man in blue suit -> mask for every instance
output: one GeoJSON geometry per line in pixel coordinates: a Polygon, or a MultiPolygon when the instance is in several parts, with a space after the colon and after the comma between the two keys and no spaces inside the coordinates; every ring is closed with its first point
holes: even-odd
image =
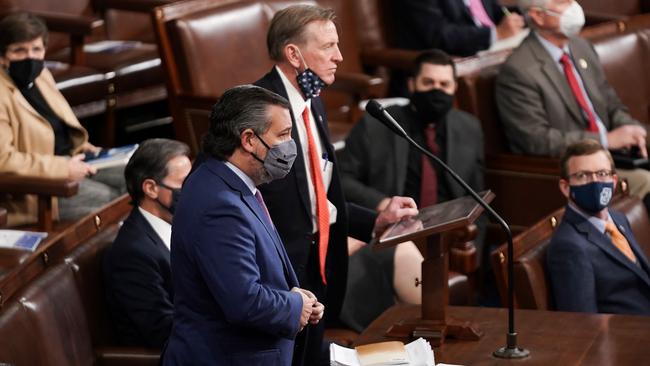
{"type": "Polygon", "coordinates": [[[103,269],[107,306],[115,333],[123,345],[161,349],[166,342],[172,328],[173,308],[173,295],[170,262],[171,223],[177,198],[182,184],[191,169],[188,146],[181,142],[165,139],[151,139],[142,143],[127,164],[124,172],[127,189],[135,206],[121,228],[112,246],[107,249],[103,259],[103,269]]]}
{"type": "Polygon", "coordinates": [[[609,152],[594,140],[583,140],[569,146],[561,159],[561,171],[560,190],[569,199],[563,220],[554,234],[547,252],[547,267],[557,310],[567,311],[650,315],[650,264],[635,239],[629,223],[623,214],[607,209],[617,182],[613,161],[609,152]]]}
{"type": "Polygon", "coordinates": [[[297,154],[295,144],[291,137],[292,126],[286,99],[262,88],[248,85],[227,90],[213,109],[209,131],[202,144],[206,159],[190,176],[185,183],[173,222],[172,245],[172,275],[175,292],[174,324],[164,359],[164,365],[291,365],[294,341],[298,332],[310,322],[315,325],[323,316],[324,306],[308,291],[300,289],[293,268],[259,191],[256,186],[284,177],[289,171],[297,154]]]}

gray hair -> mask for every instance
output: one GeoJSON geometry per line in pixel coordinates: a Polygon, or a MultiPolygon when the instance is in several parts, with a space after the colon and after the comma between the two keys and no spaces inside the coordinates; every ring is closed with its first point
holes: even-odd
{"type": "Polygon", "coordinates": [[[310,23],[316,21],[331,21],[335,23],[336,15],[332,9],[309,5],[294,5],[277,12],[271,21],[267,35],[267,47],[270,58],[275,61],[283,61],[283,50],[286,45],[290,43],[304,44],[305,40],[305,27],[310,23]]]}
{"type": "Polygon", "coordinates": [[[241,133],[247,129],[251,129],[258,135],[264,134],[270,126],[271,121],[268,114],[268,106],[275,105],[288,109],[290,108],[289,102],[281,96],[258,86],[248,85],[242,85],[226,90],[218,102],[214,105],[211,113],[209,130],[203,140],[202,151],[209,156],[221,160],[225,160],[233,154],[236,148],[241,146],[241,133]]]}

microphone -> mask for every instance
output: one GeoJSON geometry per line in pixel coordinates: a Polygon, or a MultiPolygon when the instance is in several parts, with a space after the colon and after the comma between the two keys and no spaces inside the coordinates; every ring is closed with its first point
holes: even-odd
{"type": "Polygon", "coordinates": [[[369,100],[366,106],[366,111],[396,134],[406,139],[412,145],[432,160],[450,174],[457,183],[461,185],[466,192],[480,205],[484,208],[487,213],[501,226],[507,237],[508,249],[508,298],[509,302],[508,311],[508,329],[506,346],[499,349],[493,352],[494,357],[513,359],[526,357],[531,353],[526,349],[517,347],[517,334],[515,330],[514,305],[514,279],[513,244],[512,233],[508,225],[503,218],[486,203],[461,177],[439,158],[413,140],[393,117],[375,100],[369,100]]]}

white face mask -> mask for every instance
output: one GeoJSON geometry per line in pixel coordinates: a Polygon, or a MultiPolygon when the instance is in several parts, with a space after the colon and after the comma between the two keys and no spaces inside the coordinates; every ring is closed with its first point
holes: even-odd
{"type": "Polygon", "coordinates": [[[578,35],[585,23],[585,18],[583,10],[581,6],[574,0],[569,7],[564,10],[561,14],[550,10],[545,11],[555,16],[559,16],[560,20],[559,31],[566,36],[570,38],[578,35]]]}

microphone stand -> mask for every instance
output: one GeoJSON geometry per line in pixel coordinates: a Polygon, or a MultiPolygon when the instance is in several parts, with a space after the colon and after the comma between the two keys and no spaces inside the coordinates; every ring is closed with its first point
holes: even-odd
{"type": "MultiPolygon", "coordinates": [[[[427,149],[423,148],[408,135],[387,111],[384,110],[376,101],[373,100],[368,102],[368,107],[379,109],[380,113],[390,121],[391,126],[386,126],[404,138],[413,146],[443,168],[448,173],[452,176],[454,180],[462,186],[466,192],[488,212],[498,223],[507,235],[508,271],[508,331],[506,341],[506,345],[493,352],[494,356],[499,358],[514,359],[523,358],[529,356],[530,352],[526,349],[517,346],[517,334],[515,330],[514,303],[514,281],[513,240],[511,230],[503,218],[495,211],[461,178],[445,163],[427,149]],[[376,106],[370,106],[372,102],[377,103],[376,106]]],[[[382,118],[377,118],[382,122],[382,118]]],[[[369,113],[374,116],[374,113],[369,113]]]]}

